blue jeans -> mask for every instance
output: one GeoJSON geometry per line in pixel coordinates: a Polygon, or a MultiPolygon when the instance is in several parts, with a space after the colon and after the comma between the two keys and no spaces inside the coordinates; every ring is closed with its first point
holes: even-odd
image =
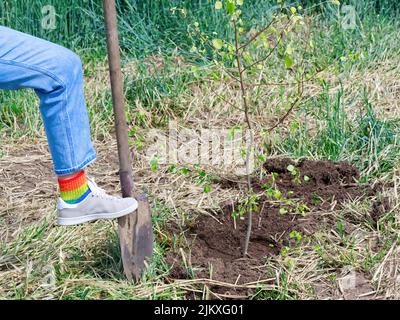
{"type": "Polygon", "coordinates": [[[54,165],[56,175],[65,175],[82,169],[95,160],[96,154],[90,136],[89,124],[83,90],[83,76],[81,60],[75,53],[63,47],[44,40],[4,27],[0,25],[0,89],[11,89],[30,88],[34,89],[40,100],[40,109],[54,165]]]}

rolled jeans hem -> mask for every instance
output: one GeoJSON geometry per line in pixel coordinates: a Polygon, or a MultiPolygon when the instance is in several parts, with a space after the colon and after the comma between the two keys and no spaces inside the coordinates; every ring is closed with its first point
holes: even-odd
{"type": "Polygon", "coordinates": [[[96,160],[96,153],[94,152],[88,157],[87,157],[85,161],[78,165],[67,169],[59,169],[61,170],[55,169],[55,174],[58,175],[64,175],[72,173],[83,169],[89,165],[94,161],[96,160]]]}

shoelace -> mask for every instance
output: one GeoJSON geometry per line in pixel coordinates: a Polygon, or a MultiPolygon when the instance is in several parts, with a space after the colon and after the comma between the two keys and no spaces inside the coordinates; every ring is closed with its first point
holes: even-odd
{"type": "Polygon", "coordinates": [[[106,199],[114,200],[118,199],[118,198],[108,195],[105,190],[98,186],[97,185],[94,180],[94,178],[91,178],[87,177],[88,184],[91,191],[93,195],[101,198],[106,199]]]}

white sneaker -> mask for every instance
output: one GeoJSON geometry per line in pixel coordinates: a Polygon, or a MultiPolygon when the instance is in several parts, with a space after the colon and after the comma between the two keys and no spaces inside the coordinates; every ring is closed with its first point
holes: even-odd
{"type": "Polygon", "coordinates": [[[137,201],[133,198],[120,198],[107,195],[105,191],[99,187],[89,178],[87,178],[89,187],[91,192],[83,201],[77,204],[68,204],[60,198],[58,199],[57,204],[58,217],[57,221],[59,225],[73,225],[100,219],[112,219],[121,217],[130,213],[136,210],[138,206],[137,201]]]}

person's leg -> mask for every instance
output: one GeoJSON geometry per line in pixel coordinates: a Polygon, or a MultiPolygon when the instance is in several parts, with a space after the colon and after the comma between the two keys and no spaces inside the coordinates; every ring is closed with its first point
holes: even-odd
{"type": "Polygon", "coordinates": [[[85,176],[81,174],[81,170],[95,159],[96,155],[91,141],[88,118],[83,91],[83,76],[80,58],[73,52],[65,48],[41,39],[0,26],[0,89],[33,88],[40,99],[40,108],[53,160],[55,173],[59,176],[61,198],[69,203],[77,203],[85,199],[89,191],[85,176]],[[64,182],[63,174],[73,176],[64,182]]]}
{"type": "Polygon", "coordinates": [[[55,173],[59,176],[76,172],[84,168],[96,158],[90,135],[89,125],[83,91],[83,78],[80,58],[73,52],[65,48],[41,39],[0,26],[0,89],[10,89],[33,88],[40,99],[40,108],[54,164],[55,173]]]}
{"type": "Polygon", "coordinates": [[[83,169],[90,163],[95,160],[96,156],[90,136],[89,122],[83,92],[83,77],[81,61],[77,55],[68,49],[41,39],[4,27],[0,26],[0,89],[7,89],[14,90],[24,88],[33,88],[40,99],[40,108],[54,164],[54,171],[58,175],[61,197],[58,202],[59,220],[62,224],[73,224],[103,218],[114,218],[128,213],[136,209],[137,203],[132,199],[118,199],[107,196],[92,182],[88,182],[83,169]]]}

